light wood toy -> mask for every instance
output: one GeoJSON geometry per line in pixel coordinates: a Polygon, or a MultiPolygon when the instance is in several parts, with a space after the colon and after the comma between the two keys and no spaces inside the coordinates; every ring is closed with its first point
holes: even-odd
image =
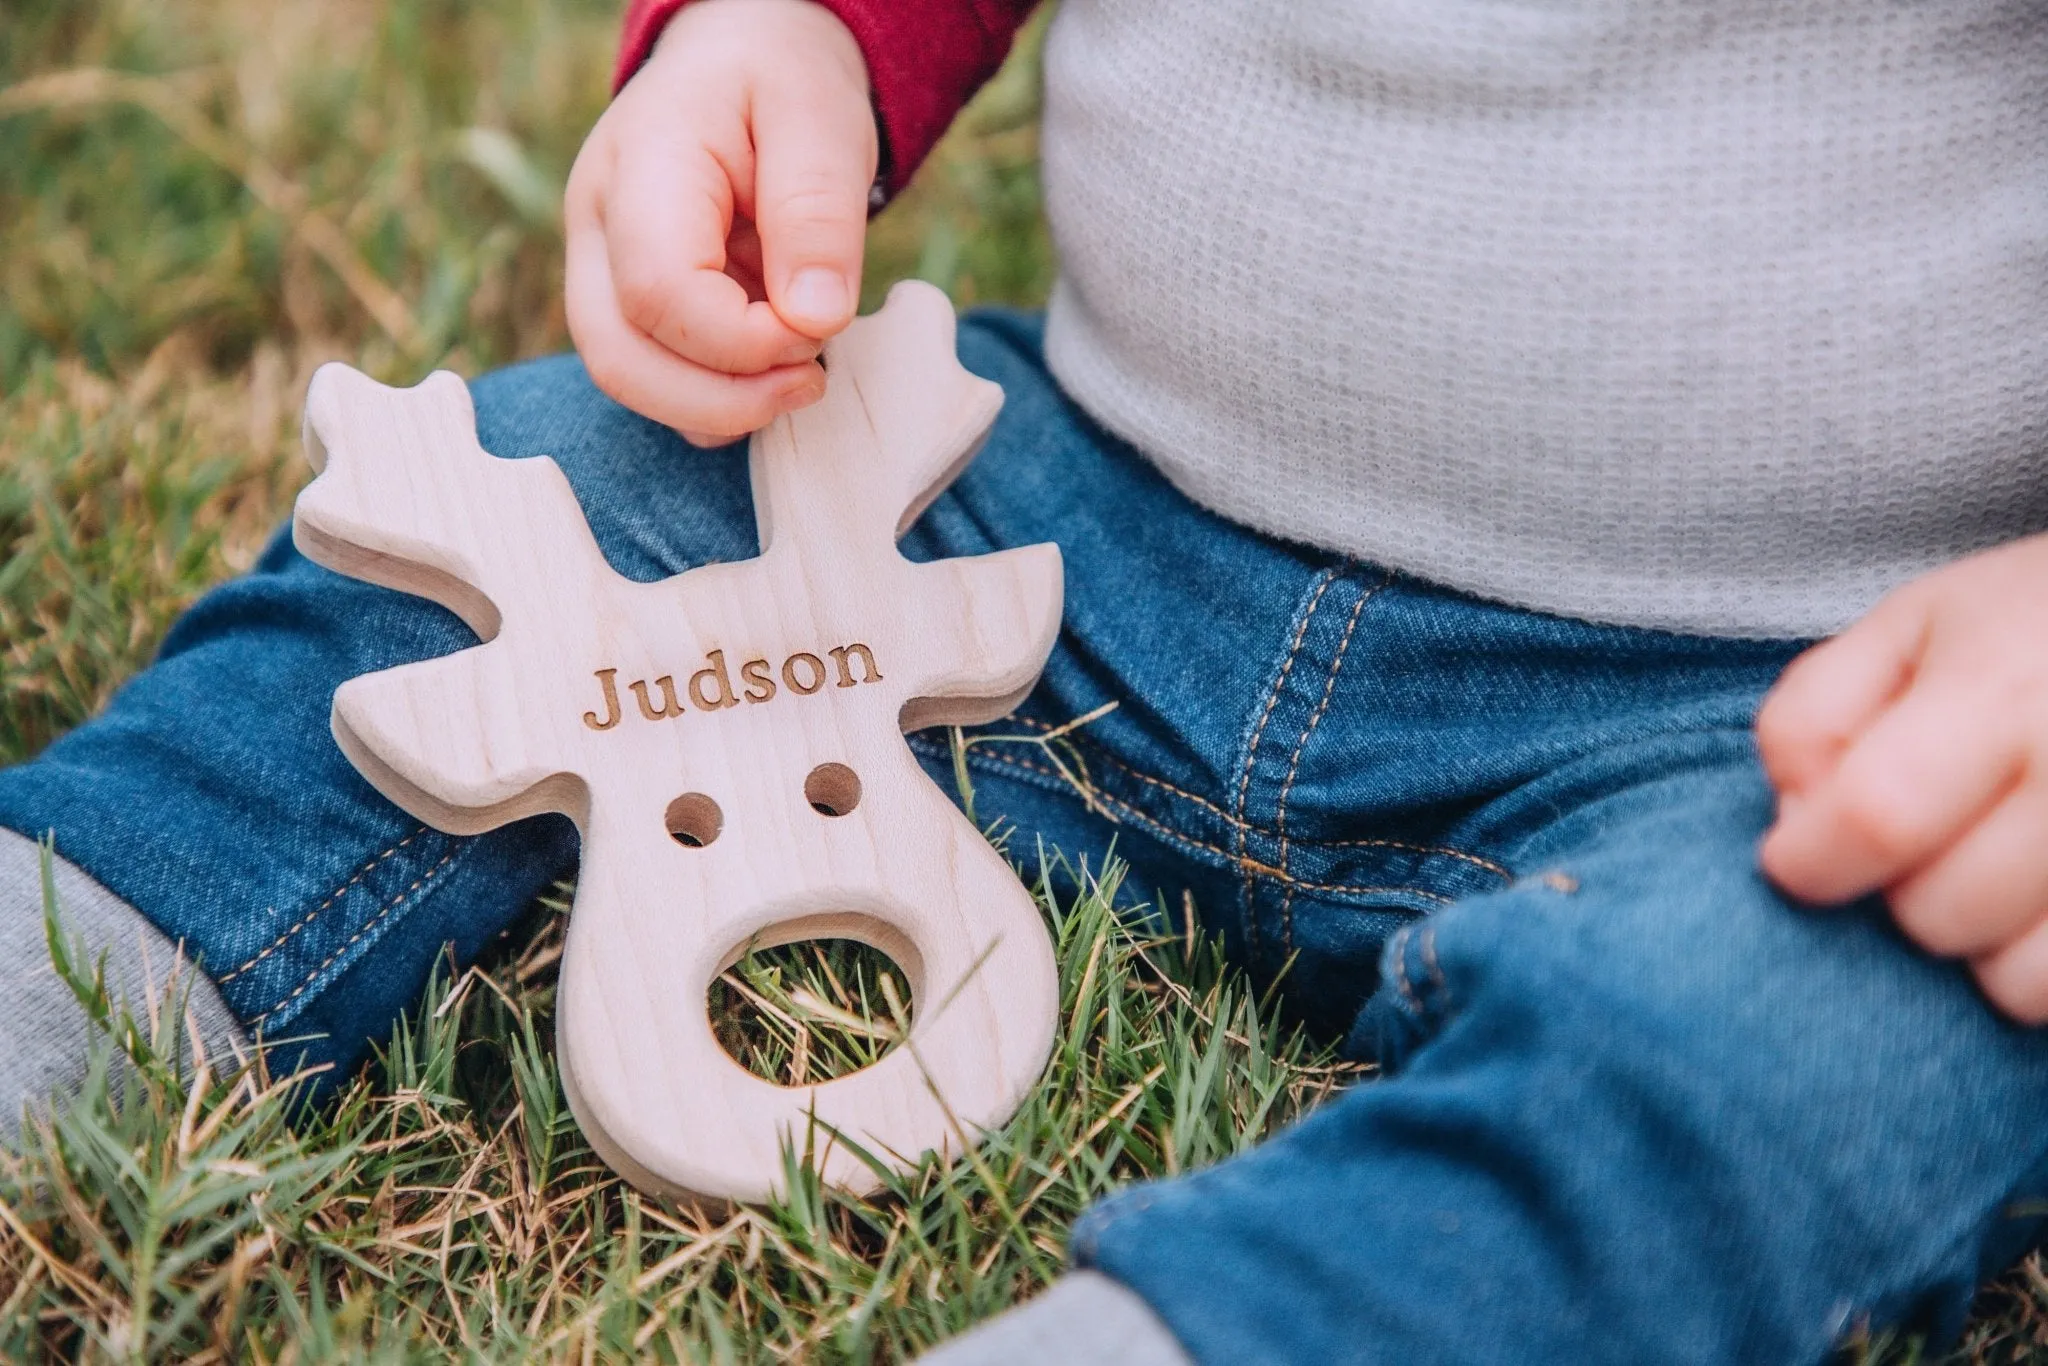
{"type": "MultiPolygon", "coordinates": [[[[906,284],[826,347],[826,396],[755,435],[749,460],[762,555],[642,585],[609,568],[561,471],[551,459],[498,460],[479,447],[466,385],[446,371],[401,391],[334,364],[317,373],[307,400],[307,448],[318,475],[296,502],[295,541],[309,558],[345,574],[424,596],[455,610],[485,643],[449,656],[358,677],[337,690],[331,727],[347,757],[378,789],[424,823],[471,834],[540,812],[567,812],[582,831],[581,871],[560,972],[557,1050],[570,1105],[598,1154],[636,1185],[654,1192],[729,1200],[765,1199],[783,1183],[782,1144],[810,1154],[827,1182],[862,1191],[878,1179],[845,1140],[896,1166],[960,1147],[1013,1114],[1049,1055],[1058,993],[1051,944],[1031,898],[1009,867],[917,765],[902,731],[1000,718],[1033,686],[1055,639],[1063,597],[1060,553],[1050,544],[917,565],[901,557],[894,541],[973,456],[1003,397],[956,362],[950,303],[931,286],[906,284]],[[910,978],[912,1022],[907,1041],[867,1068],[820,1084],[784,1088],[746,1072],[715,1040],[708,1014],[709,983],[751,947],[830,937],[859,939],[889,954],[910,978]]],[[[678,451],[673,477],[691,479],[690,453],[678,451]]]]}

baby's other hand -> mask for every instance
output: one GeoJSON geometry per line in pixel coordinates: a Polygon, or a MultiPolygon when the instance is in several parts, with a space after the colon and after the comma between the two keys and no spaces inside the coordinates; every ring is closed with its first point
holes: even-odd
{"type": "Polygon", "coordinates": [[[695,0],[672,18],[651,56],[597,123],[577,157],[566,194],[567,314],[571,334],[595,383],[614,399],[706,446],[736,438],[822,396],[821,343],[850,322],[857,304],[869,190],[877,167],[878,141],[862,53],[841,20],[811,0],[695,0]]]}
{"type": "Polygon", "coordinates": [[[1762,867],[1787,893],[1813,903],[1837,903],[1882,890],[1902,930],[1934,954],[1967,958],[1985,993],[2002,1010],[2026,1024],[2048,1023],[2048,536],[2036,536],[1958,561],[1897,590],[1854,627],[1796,659],[1764,703],[1757,726],[1763,761],[1779,795],[1778,819],[1761,846],[1762,867]]]}

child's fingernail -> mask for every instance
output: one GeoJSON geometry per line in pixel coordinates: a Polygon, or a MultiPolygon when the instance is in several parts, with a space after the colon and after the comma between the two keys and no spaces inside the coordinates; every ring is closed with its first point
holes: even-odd
{"type": "Polygon", "coordinates": [[[850,292],[843,277],[837,273],[820,266],[801,270],[792,280],[785,298],[786,305],[791,314],[816,323],[831,323],[839,321],[850,308],[850,292]]]}
{"type": "Polygon", "coordinates": [[[807,382],[796,385],[784,391],[779,404],[780,411],[785,413],[809,406],[823,397],[825,390],[825,386],[821,378],[814,382],[807,382]]]}
{"type": "Polygon", "coordinates": [[[793,345],[780,355],[774,363],[778,366],[784,366],[804,364],[816,359],[821,348],[815,343],[801,343],[793,345]]]}

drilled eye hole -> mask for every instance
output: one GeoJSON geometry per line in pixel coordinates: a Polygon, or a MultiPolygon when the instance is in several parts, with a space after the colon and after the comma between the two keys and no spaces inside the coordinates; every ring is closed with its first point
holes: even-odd
{"type": "Polygon", "coordinates": [[[704,793],[684,793],[670,802],[665,813],[665,827],[676,842],[687,847],[703,847],[716,839],[722,828],[723,818],[721,809],[714,799],[704,793]]]}
{"type": "Polygon", "coordinates": [[[836,817],[848,814],[858,805],[861,795],[861,783],[855,772],[844,764],[829,762],[815,767],[807,777],[804,786],[804,796],[813,809],[826,816],[836,817]]]}

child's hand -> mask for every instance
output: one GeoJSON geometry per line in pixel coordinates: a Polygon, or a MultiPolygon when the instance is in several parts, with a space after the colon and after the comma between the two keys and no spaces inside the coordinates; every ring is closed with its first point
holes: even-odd
{"type": "Polygon", "coordinates": [[[1761,847],[1762,868],[1788,893],[1810,902],[1836,903],[1882,889],[1901,928],[1933,953],[1966,958],[1993,1003],[2024,1023],[2048,1023],[2048,536],[2035,536],[1960,561],[1899,589],[1854,627],[1796,660],[1766,700],[1757,725],[1763,760],[1780,797],[1777,821],[1761,847]]]}
{"type": "Polygon", "coordinates": [[[742,435],[823,395],[820,342],[848,324],[856,309],[868,200],[879,149],[863,57],[850,32],[831,12],[809,0],[695,0],[673,17],[650,58],[600,119],[578,155],[566,193],[567,317],[572,335],[595,384],[618,401],[706,446],[742,435]]]}

